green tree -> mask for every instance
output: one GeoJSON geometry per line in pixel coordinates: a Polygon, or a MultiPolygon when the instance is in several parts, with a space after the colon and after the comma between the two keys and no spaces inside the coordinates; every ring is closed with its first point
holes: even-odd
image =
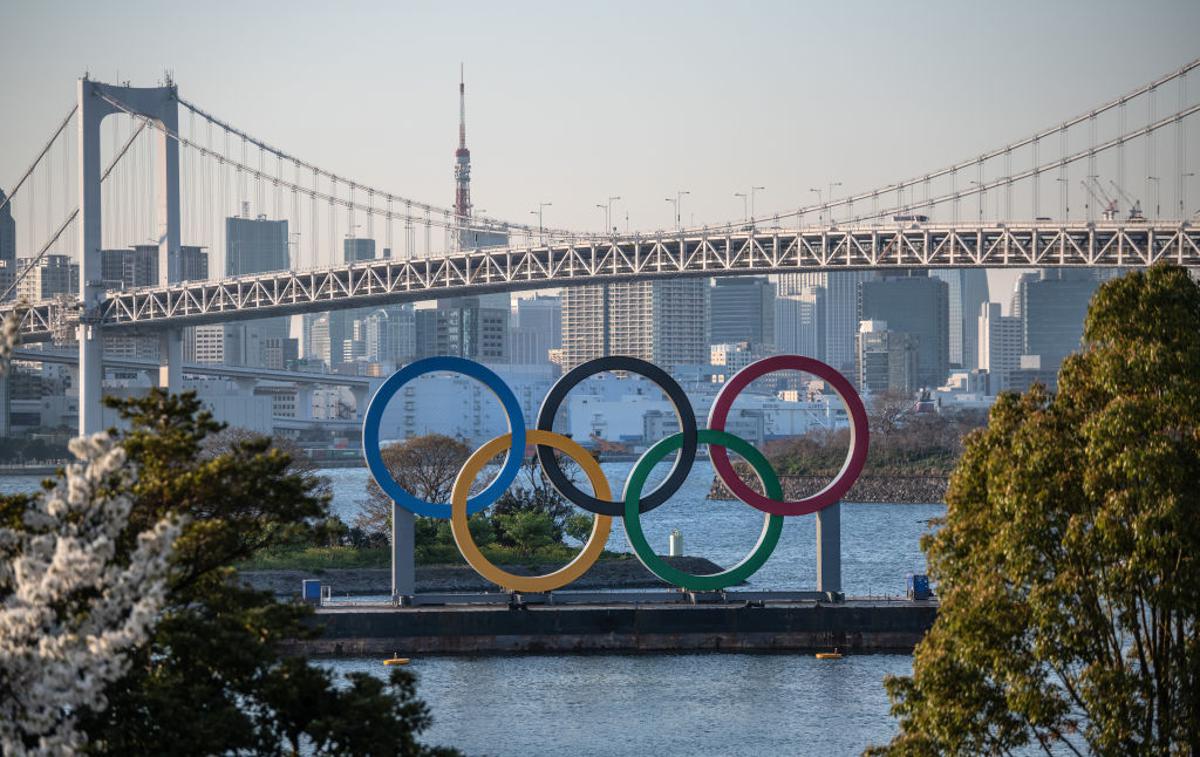
{"type": "Polygon", "coordinates": [[[972,435],[948,491],[945,523],[922,543],[942,598],[937,621],[915,651],[913,675],[885,682],[902,729],[889,745],[873,750],[876,754],[1002,754],[1031,746],[1045,751],[1111,754],[1187,754],[1200,743],[1200,452],[1200,290],[1179,267],[1159,266],[1105,284],[1093,299],[1085,324],[1086,350],[1064,361],[1056,397],[1037,386],[1023,397],[1003,395],[992,410],[988,428],[972,435]]]}
{"type": "Polygon", "coordinates": [[[205,450],[204,439],[220,429],[193,394],[169,395],[154,389],[148,397],[109,403],[119,409],[130,427],[120,435],[127,457],[139,470],[128,527],[121,537],[123,551],[132,552],[137,534],[167,515],[183,516],[188,523],[175,544],[165,609],[150,642],[134,653],[130,672],[106,689],[108,708],[82,718],[94,752],[121,754],[311,753],[419,755],[445,753],[418,745],[416,735],[430,723],[426,706],[415,698],[412,674],[397,671],[387,682],[354,675],[341,684],[324,670],[280,651],[287,641],[316,633],[304,621],[312,611],[300,605],[276,603],[270,594],[253,591],[235,582],[231,566],[262,549],[297,540],[327,516],[327,500],[313,476],[292,470],[292,460],[261,436],[232,439],[223,451],[205,450]]]}
{"type": "Polygon", "coordinates": [[[528,510],[521,510],[510,514],[496,515],[493,520],[500,526],[503,541],[512,545],[523,555],[531,555],[539,549],[556,543],[554,522],[547,513],[528,510]]]}
{"type": "MultiPolygon", "coordinates": [[[[460,469],[472,452],[471,448],[459,440],[440,434],[429,434],[381,447],[381,456],[392,477],[400,487],[426,502],[448,503],[454,483],[460,469]]],[[[371,477],[367,484],[367,500],[360,502],[360,511],[353,524],[365,531],[390,534],[393,502],[371,477]]],[[[436,534],[437,519],[423,519],[431,522],[422,525],[419,517],[416,535],[418,544],[429,543],[421,539],[423,535],[431,537],[436,534]]]]}

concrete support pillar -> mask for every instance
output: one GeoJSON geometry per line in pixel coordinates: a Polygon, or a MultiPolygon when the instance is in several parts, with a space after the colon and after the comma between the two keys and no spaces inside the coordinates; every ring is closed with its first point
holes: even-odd
{"type": "Polygon", "coordinates": [[[355,417],[359,420],[363,420],[365,415],[369,398],[373,393],[369,386],[355,386],[349,387],[355,402],[355,417]]]}
{"type": "MultiPolygon", "coordinates": [[[[102,405],[103,341],[99,319],[99,308],[105,296],[101,266],[102,227],[100,127],[106,115],[127,111],[151,119],[170,132],[178,132],[178,98],[173,84],[148,89],[104,84],[84,78],[79,80],[77,89],[78,149],[80,302],[82,308],[77,336],[79,347],[79,429],[81,434],[91,434],[103,429],[102,405]]],[[[178,143],[160,129],[154,129],[158,147],[156,210],[158,219],[159,279],[164,284],[177,280],[180,241],[179,158],[178,143]]],[[[160,376],[160,383],[172,389],[179,387],[179,382],[171,379],[169,358],[167,376],[160,376]]],[[[172,361],[181,367],[181,359],[172,361]]]]}
{"type": "Polygon", "coordinates": [[[392,526],[392,599],[398,602],[400,598],[415,595],[415,517],[412,512],[393,503],[392,526]]]}
{"type": "Polygon", "coordinates": [[[817,588],[819,592],[838,593],[842,592],[841,568],[840,509],[842,504],[838,502],[817,512],[816,532],[817,568],[817,588]]]}
{"type": "Polygon", "coordinates": [[[299,384],[296,386],[295,403],[295,418],[303,420],[311,420],[313,416],[312,410],[314,386],[311,384],[299,384]]]}
{"type": "Polygon", "coordinates": [[[183,342],[181,329],[168,329],[160,332],[159,345],[159,361],[158,386],[172,394],[178,394],[182,389],[182,348],[183,342]]]}
{"type": "Polygon", "coordinates": [[[100,124],[111,108],[94,94],[91,81],[84,79],[78,82],[78,151],[80,208],[79,223],[79,267],[80,275],[79,290],[82,308],[77,334],[79,349],[79,431],[82,436],[102,431],[103,340],[99,324],[94,322],[97,307],[104,296],[101,266],[101,181],[100,124]]]}

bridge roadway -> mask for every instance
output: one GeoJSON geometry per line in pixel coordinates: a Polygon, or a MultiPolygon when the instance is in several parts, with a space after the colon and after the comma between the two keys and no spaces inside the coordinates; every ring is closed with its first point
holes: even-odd
{"type": "MultiPolygon", "coordinates": [[[[216,364],[184,363],[182,367],[182,374],[216,375],[229,378],[307,384],[320,384],[369,389],[383,380],[363,376],[281,370],[253,367],[230,366],[216,364]]],[[[16,349],[12,355],[12,360],[77,365],[79,360],[78,352],[67,352],[46,350],[16,349]]],[[[121,368],[157,372],[160,368],[160,362],[133,358],[116,357],[106,354],[103,359],[106,368],[121,368]]]]}
{"type": "MultiPolygon", "coordinates": [[[[102,326],[105,331],[147,331],[258,318],[417,301],[469,294],[652,279],[908,268],[958,268],[1145,267],[1163,260],[1200,268],[1200,229],[1180,220],[1143,223],[1109,222],[1064,224],[1042,223],[838,227],[811,229],[754,228],[710,234],[691,231],[675,236],[631,236],[521,248],[486,248],[421,258],[364,261],[305,271],[263,273],[213,282],[185,282],[110,293],[82,320],[102,326]]],[[[78,304],[44,301],[22,311],[21,333],[26,342],[50,340],[57,318],[79,319],[78,304]]]]}

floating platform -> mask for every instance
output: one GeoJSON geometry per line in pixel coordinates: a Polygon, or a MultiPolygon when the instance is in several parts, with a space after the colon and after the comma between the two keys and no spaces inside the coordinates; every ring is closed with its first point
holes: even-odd
{"type": "Polygon", "coordinates": [[[633,600],[623,595],[601,603],[593,593],[586,602],[562,602],[558,595],[539,601],[524,601],[518,596],[494,603],[416,604],[412,606],[370,605],[325,606],[306,621],[325,630],[319,638],[288,642],[290,650],[313,655],[358,656],[436,654],[459,655],[525,653],[733,651],[744,652],[827,651],[835,648],[844,653],[891,652],[910,653],[932,624],[937,613],[937,601],[851,599],[836,601],[772,598],[762,591],[743,598],[731,591],[706,601],[674,594],[674,601],[633,600]]]}

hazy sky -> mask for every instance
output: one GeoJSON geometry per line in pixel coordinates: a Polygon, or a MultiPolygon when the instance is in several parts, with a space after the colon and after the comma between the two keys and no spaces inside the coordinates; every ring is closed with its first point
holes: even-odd
{"type": "Polygon", "coordinates": [[[603,221],[595,203],[620,194],[613,221],[645,229],[670,227],[672,210],[663,198],[685,189],[684,221],[718,222],[741,216],[742,204],[732,193],[760,184],[758,211],[788,208],[815,198],[808,189],[842,181],[840,192],[870,188],[958,160],[1071,116],[1200,55],[1200,1],[1122,2],[632,3],[322,3],[22,2],[0,1],[0,187],[15,179],[74,100],[74,80],[85,71],[100,80],[153,84],[169,68],[186,98],[297,155],[362,182],[443,205],[453,202],[452,155],[456,140],[458,62],[465,63],[474,204],[497,216],[527,221],[539,201],[548,201],[546,224],[598,230],[603,221]]]}

